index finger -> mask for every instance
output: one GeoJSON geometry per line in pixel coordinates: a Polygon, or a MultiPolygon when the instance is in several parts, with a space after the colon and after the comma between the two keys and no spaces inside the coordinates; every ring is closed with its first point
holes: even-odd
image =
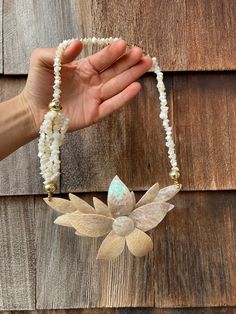
{"type": "Polygon", "coordinates": [[[88,57],[89,61],[91,64],[96,70],[96,71],[100,72],[111,66],[111,65],[125,53],[127,45],[127,42],[123,40],[115,40],[114,42],[100,51],[88,57]]]}

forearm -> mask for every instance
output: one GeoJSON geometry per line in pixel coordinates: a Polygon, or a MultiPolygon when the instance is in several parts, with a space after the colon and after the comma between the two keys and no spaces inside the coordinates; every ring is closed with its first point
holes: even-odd
{"type": "Polygon", "coordinates": [[[16,150],[27,143],[38,137],[38,132],[33,115],[29,107],[20,95],[4,102],[0,103],[0,161],[16,150]]]}

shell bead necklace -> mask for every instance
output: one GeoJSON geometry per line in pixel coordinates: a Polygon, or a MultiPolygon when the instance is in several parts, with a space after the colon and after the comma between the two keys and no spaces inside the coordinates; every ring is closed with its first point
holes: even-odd
{"type": "MultiPolygon", "coordinates": [[[[126,244],[133,256],[140,257],[147,255],[153,248],[153,242],[150,236],[146,232],[156,227],[174,206],[167,202],[180,191],[181,186],[178,182],[180,175],[176,157],[175,148],[172,131],[168,117],[168,107],[162,73],[155,57],[152,58],[152,69],[156,75],[160,104],[160,116],[165,132],[165,144],[167,148],[169,161],[171,166],[169,174],[174,184],[160,189],[158,182],[150,187],[146,193],[136,202],[135,194],[125,185],[117,175],[112,180],[108,189],[107,200],[107,204],[93,196],[93,207],[75,194],[69,193],[69,200],[51,196],[57,189],[56,183],[60,175],[60,148],[63,143],[64,138],[69,125],[69,119],[62,116],[62,108],[60,103],[61,89],[61,61],[64,50],[76,39],[69,39],[62,42],[57,49],[54,61],[54,73],[53,98],[49,106],[49,110],[45,115],[44,120],[40,128],[40,135],[38,145],[38,155],[40,159],[40,173],[44,180],[44,189],[49,195],[43,200],[53,209],[62,214],[55,219],[54,223],[66,227],[71,227],[75,229],[75,235],[79,236],[98,237],[106,235],[98,251],[97,259],[112,259],[118,257],[123,251],[126,244]]],[[[110,44],[119,38],[81,38],[80,41],[84,44],[97,44],[101,46],[105,46],[110,44]]]]}

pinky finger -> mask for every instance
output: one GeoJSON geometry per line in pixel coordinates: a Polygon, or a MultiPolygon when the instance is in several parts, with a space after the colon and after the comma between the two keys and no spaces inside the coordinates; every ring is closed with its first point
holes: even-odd
{"type": "Polygon", "coordinates": [[[121,92],[114,96],[108,99],[101,103],[99,107],[98,120],[102,119],[120,108],[128,102],[138,94],[141,89],[141,84],[137,82],[133,82],[121,92]]]}

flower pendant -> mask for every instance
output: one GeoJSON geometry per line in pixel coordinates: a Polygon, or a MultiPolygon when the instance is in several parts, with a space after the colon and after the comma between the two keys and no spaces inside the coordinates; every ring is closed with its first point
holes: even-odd
{"type": "Polygon", "coordinates": [[[129,250],[134,256],[139,257],[147,255],[153,248],[153,242],[149,235],[144,233],[154,228],[161,222],[170,210],[175,206],[167,202],[180,191],[182,185],[171,185],[164,188],[160,189],[157,182],[142,196],[140,200],[136,203],[134,192],[130,192],[128,188],[120,179],[116,174],[111,183],[108,190],[107,205],[96,197],[93,197],[93,201],[94,207],[89,204],[74,194],[69,193],[70,200],[53,197],[50,202],[47,197],[43,199],[51,208],[63,214],[56,218],[54,223],[60,225],[73,228],[76,230],[75,234],[79,236],[97,237],[106,236],[100,247],[97,255],[97,259],[113,259],[120,255],[123,251],[126,243],[129,250]]]}

